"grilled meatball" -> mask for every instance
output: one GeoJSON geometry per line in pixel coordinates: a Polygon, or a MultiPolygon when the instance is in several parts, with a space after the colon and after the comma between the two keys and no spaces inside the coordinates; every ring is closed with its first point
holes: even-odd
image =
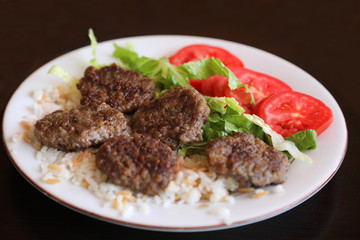
{"type": "Polygon", "coordinates": [[[283,183],[286,179],[286,174],[290,164],[285,155],[249,133],[236,133],[229,136],[210,140],[206,147],[206,151],[209,157],[210,166],[213,166],[217,173],[232,176],[237,179],[241,186],[248,186],[252,184],[261,187],[272,183],[276,184],[283,183]]]}
{"type": "Polygon", "coordinates": [[[74,151],[84,149],[93,146],[99,145],[106,140],[115,136],[121,135],[126,128],[126,121],[123,113],[112,108],[108,105],[104,103],[96,105],[97,104],[83,106],[83,104],[67,112],[60,110],[54,112],[37,121],[35,124],[34,134],[37,140],[43,145],[56,148],[63,151],[74,151]]]}
{"type": "Polygon", "coordinates": [[[210,111],[205,99],[201,94],[194,89],[178,86],[167,91],[159,98],[149,102],[140,107],[135,113],[133,117],[133,129],[135,132],[148,134],[155,138],[159,139],[164,143],[168,145],[173,149],[176,149],[178,145],[198,141],[202,141],[202,127],[207,121],[210,111]]]}
{"type": "Polygon", "coordinates": [[[146,99],[152,99],[155,86],[154,80],[144,76],[137,72],[123,69],[122,67],[112,64],[112,65],[97,69],[91,66],[86,69],[84,76],[77,85],[77,87],[80,91],[82,95],[81,104],[86,104],[90,102],[104,102],[108,104],[112,107],[124,113],[129,113],[135,111],[146,99]]]}
{"type": "Polygon", "coordinates": [[[154,195],[165,189],[171,180],[177,169],[177,158],[174,152],[169,147],[158,140],[146,135],[138,134],[134,134],[133,137],[129,136],[121,136],[105,143],[101,146],[96,156],[96,163],[99,169],[108,175],[108,176],[113,183],[129,188],[137,192],[141,192],[150,195],[154,195]]]}

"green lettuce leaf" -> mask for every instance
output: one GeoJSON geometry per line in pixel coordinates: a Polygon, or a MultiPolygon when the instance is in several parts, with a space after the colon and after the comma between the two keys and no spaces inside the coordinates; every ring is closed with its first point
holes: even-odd
{"type": "Polygon", "coordinates": [[[69,73],[65,70],[59,66],[57,65],[53,65],[55,66],[52,66],[48,72],[48,73],[56,76],[59,77],[66,82],[69,83],[71,82],[71,78],[69,73]]]}
{"type": "Polygon", "coordinates": [[[53,65],[55,66],[52,66],[48,72],[48,73],[56,76],[60,78],[66,82],[66,83],[70,85],[72,91],[78,91],[76,85],[79,81],[79,79],[73,78],[70,75],[66,70],[57,65],[53,65]]]}
{"type": "Polygon", "coordinates": [[[191,87],[188,79],[206,79],[214,75],[226,76],[229,80],[229,85],[230,89],[235,89],[241,87],[245,87],[252,97],[252,103],[255,103],[254,99],[251,92],[246,84],[242,84],[237,78],[219,59],[211,58],[207,58],[199,61],[186,63],[179,66],[174,65],[169,62],[168,58],[163,57],[158,59],[152,59],[144,56],[140,57],[137,53],[129,49],[124,48],[114,44],[115,49],[113,56],[118,59],[121,65],[150,77],[154,78],[155,82],[163,89],[168,89],[172,87],[180,85],[182,86],[191,87]]]}
{"type": "MultiPolygon", "coordinates": [[[[286,156],[305,161],[312,161],[310,157],[301,151],[316,148],[316,132],[312,130],[307,130],[299,132],[285,139],[279,134],[272,130],[262,119],[255,115],[251,115],[244,113],[244,109],[241,108],[236,100],[232,98],[220,97],[207,97],[207,103],[210,108],[210,114],[207,123],[202,127],[204,141],[205,143],[212,139],[225,136],[235,132],[245,132],[253,134],[256,137],[272,146],[276,149],[283,152],[286,156]]],[[[188,145],[179,153],[186,154],[189,149],[193,149],[188,145]]],[[[206,145],[204,144],[196,147],[195,149],[200,149],[206,145]]]]}
{"type": "Polygon", "coordinates": [[[268,139],[260,127],[255,124],[248,119],[244,115],[243,117],[244,110],[238,103],[234,98],[218,97],[207,97],[207,103],[210,108],[210,114],[207,123],[202,127],[203,133],[203,137],[205,141],[223,136],[227,136],[232,133],[237,132],[243,132],[252,133],[256,137],[262,140],[267,141],[268,139]]]}
{"type": "Polygon", "coordinates": [[[201,60],[193,62],[189,62],[185,63],[180,66],[182,68],[188,73],[188,77],[191,79],[205,79],[210,77],[214,75],[218,75],[223,76],[228,78],[229,86],[232,90],[242,87],[248,88],[246,84],[242,84],[232,72],[232,71],[227,68],[221,61],[221,60],[214,58],[206,58],[201,60]]]}
{"type": "Polygon", "coordinates": [[[199,142],[195,143],[192,143],[184,145],[181,145],[179,150],[178,153],[179,153],[183,156],[186,156],[189,151],[196,151],[198,153],[205,154],[204,149],[207,143],[208,142],[199,142]]]}
{"type": "Polygon", "coordinates": [[[187,87],[191,87],[189,83],[188,77],[186,75],[187,73],[182,71],[180,67],[170,64],[167,58],[152,59],[144,56],[140,57],[137,53],[129,49],[121,47],[115,44],[114,43],[115,50],[113,53],[113,57],[119,59],[120,65],[124,66],[129,69],[140,72],[145,75],[154,79],[158,86],[162,89],[168,89],[172,87],[180,85],[187,87]]]}
{"type": "Polygon", "coordinates": [[[311,129],[307,129],[296,133],[284,139],[294,142],[297,148],[301,151],[308,150],[312,150],[316,149],[317,145],[317,134],[315,130],[311,129]]]}
{"type": "Polygon", "coordinates": [[[120,65],[128,69],[133,69],[135,68],[135,64],[139,57],[137,53],[134,51],[130,50],[130,48],[124,48],[120,47],[115,44],[114,43],[115,50],[113,53],[113,57],[117,58],[119,62],[119,66],[120,65]]]}
{"type": "Polygon", "coordinates": [[[247,114],[243,114],[243,115],[255,124],[262,128],[263,131],[267,134],[271,136],[272,146],[276,149],[280,151],[286,151],[291,154],[291,156],[298,160],[312,162],[312,159],[307,155],[299,150],[295,144],[295,143],[289,140],[285,140],[281,135],[272,130],[270,126],[265,123],[261,118],[253,114],[254,115],[247,114]]]}
{"type": "Polygon", "coordinates": [[[91,65],[95,67],[96,68],[101,68],[102,66],[102,65],[98,63],[96,56],[96,48],[98,43],[94,33],[93,29],[90,28],[88,32],[88,37],[89,37],[92,48],[92,54],[93,58],[90,61],[91,65]]]}
{"type": "MultiPolygon", "coordinates": [[[[180,149],[180,153],[184,155],[190,149],[202,149],[208,140],[228,135],[234,132],[247,132],[275,147],[276,149],[292,155],[295,159],[312,161],[310,157],[300,151],[311,149],[315,149],[317,140],[316,132],[312,130],[308,130],[297,133],[285,139],[274,131],[260,118],[255,115],[244,114],[244,109],[240,107],[235,99],[226,97],[216,98],[208,97],[207,102],[211,111],[207,122],[203,127],[203,136],[205,141],[203,145],[199,146],[189,144],[180,149]]],[[[208,58],[198,61],[185,63],[180,66],[172,65],[167,58],[152,59],[144,56],[141,57],[133,50],[135,46],[129,45],[127,49],[114,44],[115,50],[112,55],[118,59],[120,65],[127,68],[141,73],[154,79],[161,92],[178,85],[190,87],[189,79],[206,79],[214,75],[220,75],[228,78],[229,85],[230,89],[236,89],[243,86],[251,95],[251,103],[255,103],[253,96],[247,85],[240,82],[234,74],[218,59],[212,58],[208,58]]],[[[89,29],[89,36],[93,50],[93,58],[90,63],[95,67],[101,67],[96,58],[96,50],[97,42],[92,29],[89,29]]]]}

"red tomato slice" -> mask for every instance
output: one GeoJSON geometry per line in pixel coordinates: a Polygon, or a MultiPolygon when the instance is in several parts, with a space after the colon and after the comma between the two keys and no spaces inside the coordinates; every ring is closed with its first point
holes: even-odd
{"type": "Polygon", "coordinates": [[[263,101],[255,110],[255,114],[262,118],[273,130],[285,137],[289,136],[299,131],[310,129],[314,129],[317,133],[319,135],[327,129],[331,124],[333,120],[333,115],[331,109],[326,106],[323,102],[311,96],[301,93],[292,91],[288,91],[272,95],[263,101]]]}
{"type": "Polygon", "coordinates": [[[184,63],[191,61],[196,61],[212,57],[220,59],[227,67],[243,67],[244,65],[242,61],[238,58],[226,50],[225,49],[213,46],[200,44],[196,44],[194,45],[190,45],[185,47],[181,49],[176,53],[169,59],[170,63],[178,66],[184,63]]]}
{"type": "Polygon", "coordinates": [[[213,94],[212,96],[217,97],[224,97],[225,95],[225,89],[228,88],[228,79],[225,77],[216,75],[212,77],[216,79],[217,80],[213,82],[213,84],[212,88],[213,94]]]}
{"type": "MultiPolygon", "coordinates": [[[[290,86],[280,80],[265,74],[257,72],[244,68],[236,67],[236,68],[232,67],[230,68],[237,77],[242,83],[247,84],[249,88],[252,92],[256,103],[258,103],[264,99],[276,93],[288,91],[292,90],[290,86]]],[[[228,86],[225,90],[225,97],[234,97],[238,101],[240,105],[247,107],[248,109],[252,109],[255,107],[250,104],[251,96],[250,94],[245,92],[245,88],[244,87],[233,90],[232,91],[228,86]]]]}
{"type": "MultiPolygon", "coordinates": [[[[171,63],[178,66],[184,63],[191,61],[197,61],[206,58],[212,57],[220,59],[228,68],[229,66],[236,67],[242,67],[243,65],[242,61],[232,54],[224,49],[218,47],[206,45],[198,44],[187,46],[181,49],[176,53],[169,59],[171,63]]],[[[224,96],[224,88],[227,83],[226,78],[219,76],[215,75],[205,80],[194,80],[190,79],[190,84],[201,93],[208,96],[224,96]]]]}
{"type": "Polygon", "coordinates": [[[197,80],[189,79],[190,83],[190,85],[196,89],[197,91],[201,92],[202,80],[197,80]]]}
{"type": "Polygon", "coordinates": [[[243,87],[239,88],[235,90],[229,90],[231,89],[227,86],[226,85],[224,92],[224,96],[227,97],[232,97],[238,102],[240,106],[244,108],[245,112],[251,114],[253,111],[253,107],[251,103],[250,105],[251,99],[251,95],[248,93],[247,93],[245,88],[243,87]]]}
{"type": "Polygon", "coordinates": [[[199,92],[204,95],[207,96],[214,96],[213,89],[213,85],[217,80],[217,75],[213,76],[212,76],[207,79],[199,80],[202,82],[201,85],[200,90],[199,92]]]}
{"type": "MultiPolygon", "coordinates": [[[[227,78],[222,76],[216,75],[212,76],[207,79],[201,80],[198,81],[201,81],[201,85],[200,90],[197,90],[202,94],[207,96],[218,97],[223,97],[224,95],[224,91],[228,83],[228,82],[227,78]]],[[[191,83],[195,80],[191,80],[190,83],[191,83]]]]}

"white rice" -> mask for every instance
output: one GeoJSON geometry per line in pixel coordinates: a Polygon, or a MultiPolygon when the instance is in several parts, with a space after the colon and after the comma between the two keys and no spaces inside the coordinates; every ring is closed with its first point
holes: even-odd
{"type": "MultiPolygon", "coordinates": [[[[140,193],[136,194],[127,189],[109,182],[107,176],[100,171],[96,166],[95,161],[95,150],[91,149],[81,152],[75,152],[67,153],[51,148],[45,146],[41,147],[34,138],[33,133],[33,127],[36,120],[41,118],[45,115],[59,109],[69,110],[79,104],[80,96],[79,92],[71,90],[68,85],[51,87],[34,91],[32,95],[34,102],[32,106],[32,110],[33,114],[25,117],[24,120],[30,126],[24,134],[29,135],[23,139],[34,145],[38,150],[36,154],[36,158],[40,163],[40,169],[43,181],[50,184],[54,184],[64,181],[68,181],[73,184],[86,188],[98,198],[104,200],[106,204],[111,205],[125,218],[130,216],[136,211],[145,214],[151,213],[150,203],[166,207],[176,204],[199,204],[218,203],[235,204],[235,198],[230,194],[238,190],[239,186],[235,179],[231,177],[218,176],[208,168],[206,157],[199,155],[192,159],[186,158],[182,160],[180,170],[169,184],[165,191],[156,196],[150,197],[140,193]]],[[[227,219],[230,214],[230,210],[224,206],[218,206],[209,210],[209,208],[204,208],[209,214],[220,216],[226,224],[231,224],[227,219]]],[[[273,193],[284,192],[283,186],[279,185],[273,188],[273,193]]],[[[254,194],[262,193],[264,189],[256,189],[254,194]]],[[[19,136],[14,136],[12,141],[19,141],[19,136]]]]}

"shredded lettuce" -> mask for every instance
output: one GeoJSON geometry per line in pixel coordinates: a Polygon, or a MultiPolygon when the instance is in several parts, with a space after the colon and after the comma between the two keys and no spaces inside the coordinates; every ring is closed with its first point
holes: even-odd
{"type": "Polygon", "coordinates": [[[261,118],[255,115],[245,114],[243,114],[245,117],[255,124],[262,128],[263,131],[267,134],[271,136],[271,138],[272,144],[274,148],[280,151],[286,151],[290,153],[295,159],[300,160],[311,162],[312,162],[312,159],[307,155],[299,150],[296,146],[294,142],[287,140],[286,140],[279,134],[272,130],[270,126],[265,123],[261,118]]]}
{"type": "Polygon", "coordinates": [[[181,145],[179,151],[178,149],[178,153],[182,155],[182,156],[186,156],[189,151],[194,150],[198,153],[203,153],[204,155],[204,149],[207,143],[208,142],[200,142],[196,143],[192,143],[185,145],[181,145]]]}
{"type": "Polygon", "coordinates": [[[203,149],[208,141],[215,138],[226,136],[235,132],[245,132],[250,133],[272,146],[276,149],[283,152],[286,156],[296,158],[294,159],[312,162],[311,158],[307,155],[301,152],[302,151],[316,148],[316,132],[313,130],[307,130],[299,132],[285,139],[279,134],[272,130],[262,119],[255,115],[251,115],[244,113],[244,109],[241,108],[236,100],[232,98],[220,97],[207,97],[207,103],[210,108],[210,114],[207,123],[202,127],[203,133],[204,143],[197,145],[189,145],[183,146],[179,153],[185,155],[189,150],[194,149],[199,150],[203,149]]]}
{"type": "Polygon", "coordinates": [[[220,97],[207,97],[207,103],[210,108],[210,114],[207,123],[202,127],[203,133],[203,137],[205,141],[209,141],[211,139],[229,135],[234,132],[243,132],[252,133],[256,137],[264,141],[268,141],[268,137],[264,133],[261,128],[243,116],[244,110],[238,103],[234,98],[220,97]]]}
{"type": "Polygon", "coordinates": [[[246,84],[242,84],[233,73],[233,72],[226,67],[219,59],[213,58],[206,58],[201,60],[193,62],[189,62],[185,63],[180,66],[182,68],[188,73],[188,77],[192,79],[202,79],[207,78],[214,75],[218,75],[223,76],[228,78],[229,84],[230,89],[234,90],[240,87],[244,87],[248,89],[246,84]]]}
{"type": "Polygon", "coordinates": [[[305,129],[307,130],[300,131],[284,139],[294,142],[297,148],[301,151],[308,150],[312,150],[316,149],[317,145],[317,134],[315,130],[311,129],[305,129]]]}
{"type": "Polygon", "coordinates": [[[96,68],[100,68],[101,66],[102,65],[98,63],[96,56],[96,48],[98,43],[94,33],[93,31],[94,30],[90,28],[88,33],[88,37],[89,37],[92,48],[92,54],[93,58],[90,61],[91,65],[95,67],[96,68]]]}
{"type": "Polygon", "coordinates": [[[69,83],[71,82],[71,78],[69,73],[65,70],[59,66],[57,65],[53,65],[55,66],[52,66],[48,72],[48,73],[56,76],[61,78],[62,79],[66,82],[69,83]]]}
{"type": "Polygon", "coordinates": [[[55,66],[52,66],[48,72],[48,73],[56,76],[61,78],[63,80],[68,84],[70,85],[72,91],[77,91],[77,89],[76,85],[79,80],[79,79],[72,78],[68,72],[64,69],[57,65],[53,65],[55,66]]]}
{"type": "MultiPolygon", "coordinates": [[[[287,155],[289,154],[296,159],[312,162],[311,158],[300,151],[316,148],[317,136],[315,130],[307,130],[299,132],[285,139],[279,134],[272,130],[262,119],[255,115],[245,114],[243,109],[234,98],[218,97],[207,97],[207,103],[210,108],[210,115],[207,123],[202,127],[204,142],[200,143],[189,144],[185,146],[181,146],[179,153],[186,156],[187,151],[192,149],[197,150],[203,149],[207,142],[211,139],[229,135],[234,132],[247,132],[262,140],[287,155]]],[[[121,66],[141,73],[154,79],[158,87],[163,91],[179,85],[191,88],[189,79],[206,79],[214,75],[220,75],[228,78],[229,85],[230,89],[236,89],[243,86],[251,95],[251,104],[255,103],[253,95],[246,84],[241,83],[237,77],[218,59],[214,58],[208,58],[193,62],[188,62],[178,66],[171,64],[168,58],[164,57],[157,59],[152,59],[144,56],[140,57],[134,50],[134,45],[128,44],[127,49],[114,44],[115,50],[113,53],[113,57],[117,58],[121,66]]],[[[97,40],[91,27],[88,35],[93,49],[92,54],[91,65],[97,68],[101,67],[96,58],[96,52],[97,40]]],[[[70,77],[68,73],[58,66],[54,66],[49,72],[60,77],[71,84],[70,77]]]]}
{"type": "Polygon", "coordinates": [[[191,87],[188,79],[206,79],[214,75],[226,76],[228,79],[230,89],[235,89],[243,86],[251,95],[252,99],[252,103],[255,103],[253,96],[247,85],[240,82],[238,78],[218,59],[214,58],[208,58],[198,61],[185,63],[180,66],[177,66],[170,63],[168,58],[163,57],[158,59],[152,59],[144,56],[140,57],[135,51],[121,47],[115,44],[114,45],[115,49],[113,56],[119,60],[119,64],[135,71],[137,71],[147,76],[152,77],[161,89],[168,89],[175,86],[182,85],[180,86],[191,87]]]}
{"type": "Polygon", "coordinates": [[[181,147],[179,153],[185,156],[188,151],[193,149],[198,150],[204,149],[205,145],[209,140],[225,136],[235,132],[245,132],[253,134],[256,137],[264,141],[269,143],[271,141],[267,134],[265,134],[262,128],[252,122],[243,115],[244,110],[238,103],[234,98],[220,97],[206,97],[207,103],[210,109],[210,114],[207,122],[202,128],[203,132],[203,136],[204,142],[199,144],[200,143],[195,143],[196,145],[189,144],[181,147]]]}

